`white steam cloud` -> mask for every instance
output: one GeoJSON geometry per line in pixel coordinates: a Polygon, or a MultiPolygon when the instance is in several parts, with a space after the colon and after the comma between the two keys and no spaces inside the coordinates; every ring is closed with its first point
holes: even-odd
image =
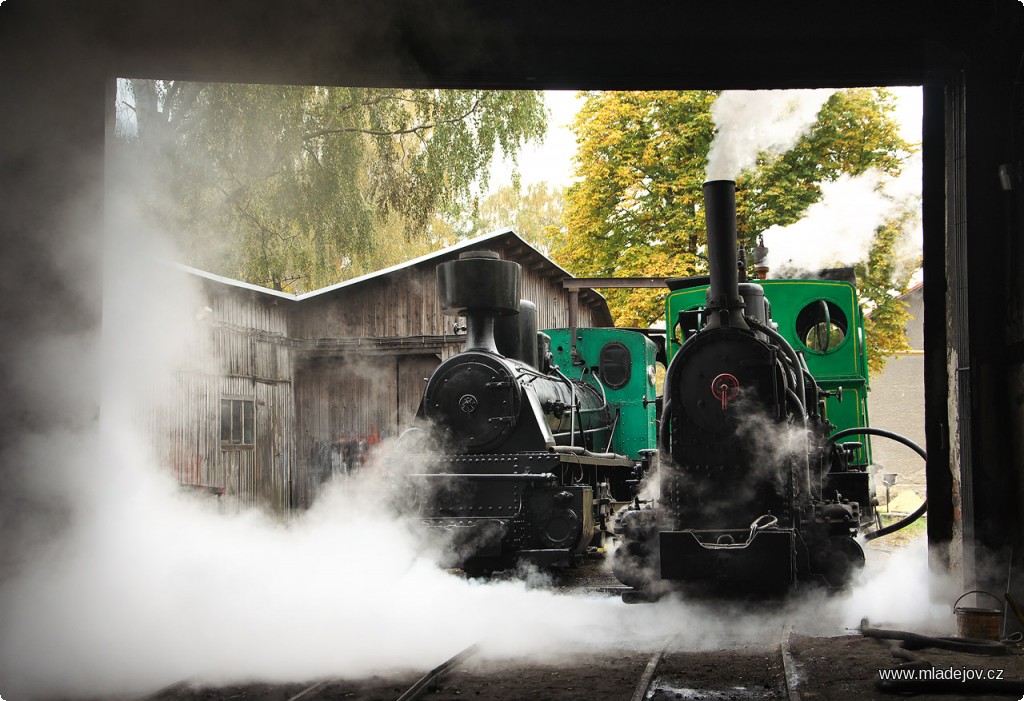
{"type": "MultiPolygon", "coordinates": [[[[557,594],[516,581],[482,583],[439,569],[405,521],[388,516],[385,486],[372,475],[330,483],[313,507],[285,524],[259,512],[222,513],[216,502],[182,493],[146,439],[139,407],[160,395],[179,352],[197,345],[192,334],[196,301],[172,267],[152,262],[171,253],[120,201],[116,182],[108,200],[108,247],[103,332],[68,335],[55,323],[42,323],[19,345],[25,386],[19,398],[34,412],[78,417],[61,428],[32,426],[3,444],[3,461],[20,469],[5,485],[4,504],[33,504],[7,532],[5,568],[0,576],[0,695],[7,699],[75,698],[144,693],[187,677],[215,684],[247,680],[304,681],[319,677],[351,677],[411,668],[426,670],[474,641],[485,642],[484,657],[536,654],[555,660],[583,644],[615,649],[624,644],[652,644],[675,632],[681,645],[696,650],[776,638],[784,619],[803,632],[834,635],[864,617],[909,626],[923,619],[927,571],[922,557],[905,561],[897,557],[848,597],[818,598],[765,613],[671,600],[648,606],[628,606],[611,597],[557,594]],[[907,593],[908,603],[875,594],[881,590],[907,593]],[[95,411],[97,394],[103,398],[101,417],[95,411]]],[[[67,241],[87,240],[69,215],[67,241]]],[[[68,289],[96,287],[95,278],[69,280],[68,289]]],[[[64,267],[69,276],[83,267],[70,259],[64,267]]],[[[75,255],[64,248],[53,256],[75,255]]]]}
{"type": "MultiPolygon", "coordinates": [[[[772,227],[764,232],[764,241],[769,250],[768,264],[777,275],[815,274],[822,268],[848,266],[866,259],[876,229],[887,221],[902,217],[904,236],[897,248],[897,258],[908,263],[919,258],[923,238],[920,213],[922,163],[919,152],[905,162],[897,178],[873,169],[859,176],[842,175],[834,182],[822,182],[822,200],[808,208],[803,219],[787,227],[772,227]]],[[[742,171],[754,165],[759,153],[781,154],[791,148],[814,124],[822,106],[835,91],[831,89],[812,90],[726,91],[714,102],[712,112],[718,132],[709,152],[707,180],[736,179],[742,171]]],[[[894,117],[900,122],[902,137],[913,144],[920,142],[921,88],[897,88],[888,89],[898,97],[894,117]]]]}
{"type": "Polygon", "coordinates": [[[802,135],[814,124],[823,105],[835,91],[834,89],[812,89],[808,90],[725,91],[713,103],[712,113],[718,131],[709,151],[706,180],[735,180],[742,171],[753,165],[761,152],[783,153],[793,147],[802,135]]]}
{"type": "Polygon", "coordinates": [[[772,227],[763,232],[764,242],[769,250],[768,264],[776,274],[782,271],[807,271],[814,273],[823,268],[851,265],[866,258],[877,228],[888,221],[910,214],[904,225],[904,235],[898,250],[899,257],[904,260],[915,259],[920,255],[922,236],[919,207],[920,195],[920,158],[913,158],[905,166],[900,177],[895,178],[873,169],[858,176],[842,175],[835,181],[821,183],[822,199],[809,207],[802,219],[786,227],[772,227]]]}

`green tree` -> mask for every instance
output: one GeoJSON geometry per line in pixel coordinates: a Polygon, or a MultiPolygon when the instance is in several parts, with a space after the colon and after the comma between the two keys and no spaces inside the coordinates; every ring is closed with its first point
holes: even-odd
{"type": "Polygon", "coordinates": [[[497,189],[479,203],[473,221],[474,233],[481,234],[503,228],[510,228],[543,253],[549,254],[556,240],[565,235],[562,222],[564,199],[564,190],[542,182],[530,184],[524,191],[517,183],[497,189]]]}
{"type": "MultiPolygon", "coordinates": [[[[674,275],[683,276],[706,272],[702,185],[716,127],[710,110],[719,93],[710,90],[590,93],[574,124],[578,145],[576,183],[568,188],[565,218],[566,234],[554,250],[555,259],[575,274],[590,276],[674,275]]],[[[892,113],[895,98],[883,89],[838,90],[825,102],[813,127],[791,149],[780,155],[762,153],[755,165],[737,176],[737,228],[741,243],[751,249],[756,243],[756,235],[770,226],[797,222],[808,206],[821,198],[820,183],[847,174],[857,175],[873,167],[895,174],[912,147],[899,137],[892,113]]],[[[648,325],[662,316],[664,293],[650,290],[609,290],[606,295],[618,324],[626,326],[648,325]]]]}
{"type": "Polygon", "coordinates": [[[910,261],[901,261],[895,251],[903,236],[904,221],[896,220],[888,222],[877,229],[866,261],[860,262],[855,266],[861,300],[865,308],[865,330],[869,369],[873,373],[881,372],[885,365],[887,357],[911,349],[904,331],[910,319],[907,303],[900,298],[908,291],[914,273],[921,263],[920,257],[910,261]]]}
{"type": "Polygon", "coordinates": [[[146,202],[155,220],[174,233],[187,263],[278,289],[299,291],[313,289],[392,264],[424,250],[429,244],[429,222],[435,214],[465,209],[476,188],[485,183],[496,149],[513,158],[525,141],[542,139],[547,125],[541,93],[524,91],[420,90],[189,83],[177,81],[130,80],[122,84],[138,130],[121,138],[121,146],[137,168],[161,185],[144,190],[162,195],[146,202]]]}

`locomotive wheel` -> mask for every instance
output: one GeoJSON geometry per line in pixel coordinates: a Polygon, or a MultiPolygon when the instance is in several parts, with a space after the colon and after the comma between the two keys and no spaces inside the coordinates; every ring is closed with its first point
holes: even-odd
{"type": "Polygon", "coordinates": [[[634,541],[621,544],[614,552],[612,559],[612,570],[615,577],[625,585],[638,589],[646,589],[656,577],[658,569],[658,559],[656,554],[652,552],[647,543],[634,541]]]}
{"type": "Polygon", "coordinates": [[[865,555],[860,545],[851,538],[843,536],[833,536],[828,539],[826,546],[816,548],[812,556],[812,565],[815,572],[823,577],[828,587],[832,589],[840,589],[848,585],[850,581],[863,567],[865,563],[865,555]]]}
{"type": "Polygon", "coordinates": [[[488,577],[492,572],[489,568],[477,566],[475,567],[463,567],[462,569],[463,573],[467,579],[476,579],[488,577]]]}

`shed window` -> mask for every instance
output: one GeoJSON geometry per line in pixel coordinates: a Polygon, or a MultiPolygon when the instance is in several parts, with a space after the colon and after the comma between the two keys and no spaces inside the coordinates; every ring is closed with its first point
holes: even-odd
{"type": "Polygon", "coordinates": [[[254,404],[252,400],[230,399],[221,399],[221,444],[227,446],[254,446],[254,404]]]}

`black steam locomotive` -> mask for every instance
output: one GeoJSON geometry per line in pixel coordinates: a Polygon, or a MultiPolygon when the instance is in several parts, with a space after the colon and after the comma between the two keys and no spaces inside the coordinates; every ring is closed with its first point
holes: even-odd
{"type": "MultiPolygon", "coordinates": [[[[469,252],[436,268],[439,294],[444,314],[466,316],[465,350],[441,364],[429,379],[416,417],[441,445],[437,450],[416,458],[424,468],[408,478],[416,482],[421,522],[444,541],[447,565],[478,573],[507,568],[524,560],[544,567],[566,565],[600,541],[615,507],[632,498],[649,456],[633,456],[610,452],[625,407],[615,400],[615,392],[625,386],[601,380],[632,365],[627,343],[613,341],[606,345],[616,353],[605,352],[592,363],[578,361],[571,377],[554,365],[549,334],[539,333],[534,304],[520,299],[521,269],[517,263],[501,260],[495,252],[469,252]]],[[[618,338],[632,331],[610,330],[618,338]]]]}
{"type": "Polygon", "coordinates": [[[636,504],[618,516],[618,530],[622,538],[612,566],[619,580],[635,588],[640,598],[681,586],[718,592],[782,593],[799,580],[812,580],[840,588],[864,561],[864,553],[855,538],[859,530],[875,523],[874,500],[867,470],[850,459],[861,443],[836,443],[828,438],[835,428],[825,417],[825,393],[809,371],[805,360],[776,329],[762,285],[739,281],[735,219],[735,187],[731,181],[715,181],[704,184],[710,277],[705,304],[694,327],[667,369],[659,444],[660,497],[655,504],[636,504]]]}
{"type": "MultiPolygon", "coordinates": [[[[633,589],[623,598],[644,600],[681,587],[724,593],[781,594],[801,580],[841,588],[865,561],[857,536],[877,522],[868,443],[849,440],[860,435],[883,435],[922,451],[904,438],[862,425],[867,424],[867,372],[860,312],[852,283],[821,280],[747,282],[737,252],[734,182],[705,183],[709,276],[673,281],[667,303],[667,369],[662,398],[654,399],[654,344],[647,337],[625,329],[558,329],[538,333],[535,307],[520,298],[520,267],[489,252],[468,253],[437,268],[437,279],[444,313],[467,316],[466,350],[442,363],[428,381],[417,417],[442,441],[441,447],[416,458],[424,467],[415,474],[421,519],[429,532],[442,535],[448,547],[448,564],[474,572],[502,569],[524,559],[544,566],[569,564],[610,531],[619,538],[612,565],[618,579],[633,589]],[[657,474],[658,497],[641,502],[639,490],[647,473],[657,474]],[[851,399],[841,407],[844,384],[851,399]],[[660,423],[654,409],[661,402],[660,423]]],[[[869,538],[891,532],[923,513],[923,508],[906,521],[868,534],[869,538]]]]}

